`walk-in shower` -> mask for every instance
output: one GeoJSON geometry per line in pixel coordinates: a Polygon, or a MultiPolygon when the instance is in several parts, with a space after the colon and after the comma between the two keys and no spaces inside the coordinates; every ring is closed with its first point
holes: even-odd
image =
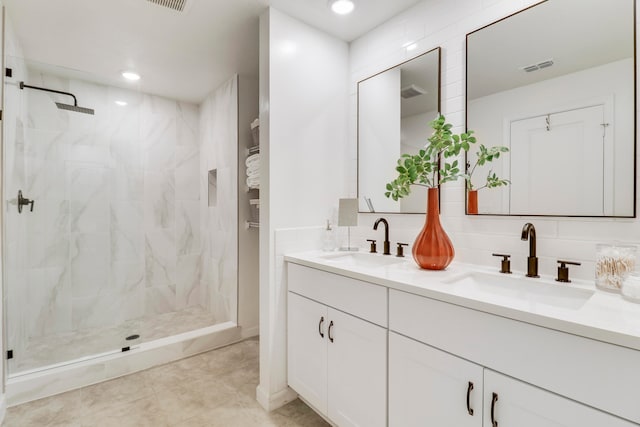
{"type": "Polygon", "coordinates": [[[237,218],[234,204],[213,210],[207,205],[206,157],[215,158],[199,128],[209,115],[200,112],[203,107],[98,82],[89,75],[8,57],[7,67],[13,69],[5,78],[5,104],[3,121],[4,249],[5,335],[8,360],[8,397],[14,403],[82,384],[69,382],[71,378],[92,382],[123,373],[123,366],[136,370],[148,365],[141,354],[156,349],[160,353],[145,357],[153,364],[225,344],[212,335],[237,324],[237,250],[233,225],[237,218]],[[134,361],[109,367],[86,368],[91,361],[127,356],[134,361]],[[29,378],[36,380],[35,394],[28,394],[25,387],[10,388],[13,383],[29,378]],[[64,376],[44,384],[36,382],[58,369],[66,369],[64,376]],[[216,216],[226,209],[232,221],[216,216]],[[78,107],[78,99],[90,108],[78,107]]]}

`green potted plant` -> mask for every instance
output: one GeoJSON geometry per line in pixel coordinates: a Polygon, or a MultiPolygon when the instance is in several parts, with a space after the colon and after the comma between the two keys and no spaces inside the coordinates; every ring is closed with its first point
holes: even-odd
{"type": "Polygon", "coordinates": [[[478,191],[485,188],[495,188],[508,185],[511,181],[499,178],[494,171],[490,169],[482,186],[475,188],[472,181],[473,174],[478,166],[483,166],[487,163],[499,158],[501,153],[505,153],[509,151],[508,147],[504,146],[495,146],[488,148],[480,143],[479,149],[476,153],[476,160],[472,167],[467,161],[467,171],[464,175],[466,182],[467,193],[468,197],[467,202],[467,214],[478,214],[478,191]]]}
{"type": "Polygon", "coordinates": [[[473,135],[473,131],[456,135],[451,132],[452,125],[448,123],[443,115],[439,115],[436,119],[429,123],[434,132],[428,139],[428,144],[415,155],[407,154],[402,154],[397,163],[396,169],[398,177],[386,185],[385,197],[390,197],[395,201],[410,194],[410,186],[415,185],[438,189],[438,185],[467,176],[461,171],[457,157],[463,151],[468,151],[471,145],[477,141],[473,135]],[[446,160],[452,157],[456,158],[451,163],[446,160]]]}
{"type": "Polygon", "coordinates": [[[424,186],[428,188],[427,215],[425,225],[413,244],[412,251],[413,256],[418,265],[422,268],[434,270],[441,270],[446,268],[454,258],[455,252],[452,243],[441,225],[439,217],[438,186],[447,182],[454,181],[461,177],[466,178],[466,174],[461,170],[458,158],[461,152],[467,152],[476,141],[472,130],[458,135],[451,133],[452,125],[446,122],[445,117],[441,114],[429,124],[434,133],[428,138],[428,144],[415,155],[403,154],[398,161],[396,168],[398,175],[396,179],[386,185],[385,196],[397,200],[410,194],[410,189],[412,185],[424,186]]]}

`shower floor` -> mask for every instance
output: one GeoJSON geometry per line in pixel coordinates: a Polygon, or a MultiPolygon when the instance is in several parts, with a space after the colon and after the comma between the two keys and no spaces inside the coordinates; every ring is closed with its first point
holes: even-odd
{"type": "Polygon", "coordinates": [[[28,342],[24,354],[18,354],[14,351],[14,358],[9,361],[9,374],[14,375],[62,363],[81,358],[119,350],[124,347],[154,340],[214,325],[219,322],[212,314],[200,307],[193,307],[179,311],[131,320],[114,327],[98,329],[89,329],[42,337],[31,338],[28,342]],[[127,336],[138,334],[139,338],[132,340],[126,340],[127,336]]]}

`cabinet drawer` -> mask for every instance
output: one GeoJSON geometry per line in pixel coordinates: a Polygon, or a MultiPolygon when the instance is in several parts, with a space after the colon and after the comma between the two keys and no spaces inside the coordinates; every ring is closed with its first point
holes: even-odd
{"type": "Polygon", "coordinates": [[[630,349],[585,338],[410,294],[391,290],[389,296],[389,326],[391,330],[454,354],[478,364],[492,369],[629,420],[640,423],[640,407],[638,403],[637,386],[640,382],[640,352],[630,349]]]}
{"type": "Polygon", "coordinates": [[[387,327],[387,288],[315,269],[287,262],[288,276],[288,290],[361,318],[384,327],[387,327]]]}

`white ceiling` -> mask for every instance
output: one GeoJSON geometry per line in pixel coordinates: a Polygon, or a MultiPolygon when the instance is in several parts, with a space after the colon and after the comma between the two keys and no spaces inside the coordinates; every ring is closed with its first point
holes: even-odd
{"type": "Polygon", "coordinates": [[[178,12],[141,0],[3,0],[7,13],[28,60],[77,70],[91,74],[97,81],[124,86],[119,73],[125,69],[136,69],[143,77],[137,86],[141,91],[197,103],[234,73],[257,76],[258,70],[258,16],[270,5],[298,19],[346,41],[351,41],[421,0],[357,0],[355,11],[349,17],[332,14],[325,0],[187,0],[185,12],[178,12]]]}

